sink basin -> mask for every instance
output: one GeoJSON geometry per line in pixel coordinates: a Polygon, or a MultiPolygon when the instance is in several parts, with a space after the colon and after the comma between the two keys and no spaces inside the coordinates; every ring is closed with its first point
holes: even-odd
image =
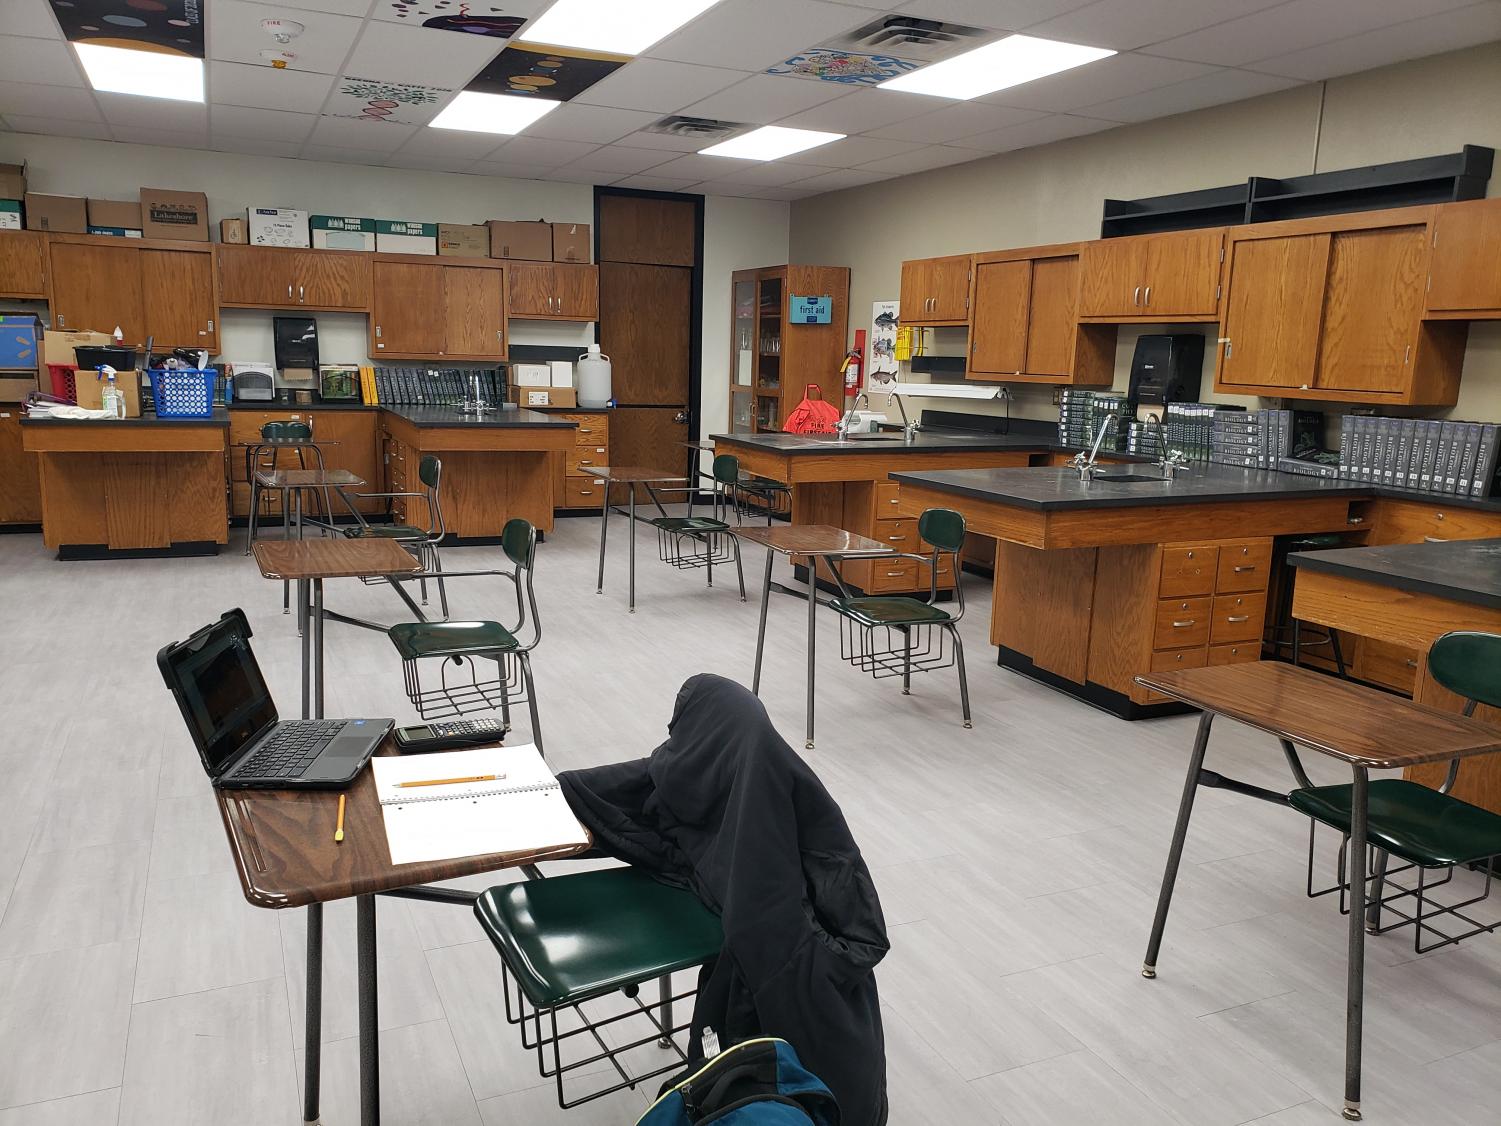
{"type": "Polygon", "coordinates": [[[1128,472],[1126,473],[1100,473],[1095,475],[1093,479],[1097,481],[1104,481],[1122,483],[1164,483],[1165,479],[1161,476],[1128,472]]]}
{"type": "Polygon", "coordinates": [[[873,442],[900,443],[904,440],[899,436],[891,436],[876,434],[855,434],[842,439],[832,438],[819,440],[818,445],[842,446],[852,444],[861,444],[873,442]]]}

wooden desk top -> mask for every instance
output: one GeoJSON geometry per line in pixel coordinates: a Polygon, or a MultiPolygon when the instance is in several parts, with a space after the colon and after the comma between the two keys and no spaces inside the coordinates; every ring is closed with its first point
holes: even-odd
{"type": "Polygon", "coordinates": [[[873,539],[832,526],[824,525],[776,525],[771,527],[735,527],[731,529],[739,539],[762,544],[773,551],[785,554],[802,554],[823,556],[892,555],[890,546],[873,539]]]}
{"type": "Polygon", "coordinates": [[[254,543],[253,552],[263,577],[279,580],[291,580],[366,577],[417,573],[422,569],[418,560],[393,540],[377,538],[337,538],[261,541],[254,543]]]}
{"type": "MultiPolygon", "coordinates": [[[[219,808],[246,900],[259,907],[286,908],[389,890],[570,856],[586,850],[590,846],[572,846],[520,853],[497,853],[402,865],[392,864],[372,770],[366,769],[346,791],[345,841],[333,842],[340,791],[250,790],[217,790],[219,808]]],[[[389,735],[378,755],[398,753],[389,735]]]]}
{"type": "Polygon", "coordinates": [[[341,469],[322,470],[297,468],[255,472],[256,479],[265,487],[273,488],[360,487],[367,483],[364,479],[347,470],[341,469]]]}
{"type": "Polygon", "coordinates": [[[1352,764],[1377,769],[1391,769],[1487,753],[1501,749],[1501,731],[1461,715],[1430,708],[1380,691],[1281,662],[1266,661],[1151,673],[1134,678],[1139,684],[1205,710],[1214,712],[1352,764]]]}
{"type": "Polygon", "coordinates": [[[630,483],[646,483],[679,482],[688,480],[682,474],[640,466],[597,466],[595,467],[582,467],[584,473],[605,479],[611,482],[630,483]]]}
{"type": "Polygon", "coordinates": [[[690,449],[694,449],[703,452],[713,452],[716,448],[715,443],[711,440],[687,440],[679,443],[680,446],[690,449]]]}

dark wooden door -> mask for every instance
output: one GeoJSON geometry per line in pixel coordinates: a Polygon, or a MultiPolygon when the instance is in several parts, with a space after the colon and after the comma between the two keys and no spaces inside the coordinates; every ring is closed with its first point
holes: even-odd
{"type": "Polygon", "coordinates": [[[620,405],[672,405],[686,407],[689,399],[691,270],[675,267],[602,263],[600,293],[600,342],[602,351],[612,359],[612,394],[620,405]]]}
{"type": "MultiPolygon", "coordinates": [[[[648,407],[617,407],[611,414],[609,457],[612,464],[649,467],[683,474],[689,451],[680,444],[691,439],[687,409],[648,407]]],[[[664,494],[664,501],[681,499],[674,494],[664,494]]]]}
{"type": "Polygon", "coordinates": [[[606,194],[599,198],[599,257],[601,262],[611,261],[691,267],[695,264],[695,238],[696,209],[693,201],[606,194]]]}

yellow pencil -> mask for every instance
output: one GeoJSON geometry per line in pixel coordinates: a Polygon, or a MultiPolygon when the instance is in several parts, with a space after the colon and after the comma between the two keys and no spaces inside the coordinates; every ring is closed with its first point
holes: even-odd
{"type": "Polygon", "coordinates": [[[456,784],[502,780],[506,777],[503,773],[486,775],[400,782],[395,785],[400,788],[456,784]]]}
{"type": "Polygon", "coordinates": [[[346,802],[346,795],[341,793],[339,797],[339,801],[337,815],[337,822],[334,837],[335,842],[341,842],[344,838],[344,826],[346,802]]]}

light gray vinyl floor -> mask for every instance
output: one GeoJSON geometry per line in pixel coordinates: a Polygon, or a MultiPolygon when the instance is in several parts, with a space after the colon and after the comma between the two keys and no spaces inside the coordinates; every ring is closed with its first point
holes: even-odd
{"type": "MultiPolygon", "coordinates": [[[[1126,724],[996,667],[987,639],[989,583],[969,577],[966,626],[976,726],[962,729],[952,671],[917,678],[911,698],[840,663],[833,617],[820,616],[818,748],[807,755],[847,814],[881,891],[893,949],[880,968],[894,1126],[1134,1124],[1313,1126],[1338,1121],[1342,1082],[1344,927],[1333,900],[1304,898],[1305,823],[1289,812],[1219,792],[1202,792],[1157,981],[1138,973],[1194,723],[1188,717],[1126,724]]],[[[155,650],[234,605],[249,613],[259,657],[286,716],[298,713],[298,641],[278,586],[259,577],[237,540],[216,559],[60,564],[33,535],[0,535],[0,788],[0,1126],[258,1126],[299,1121],[303,915],[254,909],[243,902],[204,773],[153,664],[155,650]]],[[[539,552],[538,588],[546,634],[536,656],[545,738],[556,769],[646,755],[662,738],[678,685],[699,670],[750,679],[761,554],[749,552],[750,602],[658,563],[650,535],[639,536],[639,612],[626,614],[624,521],[615,521],[606,595],[593,593],[598,520],[565,519],[539,552]]],[[[562,1113],[501,1017],[498,961],[464,908],[380,901],[382,1064],[386,1123],[618,1126],[635,1122],[647,1097],[629,1093],[562,1113]]],[[[1501,1080],[1501,934],[1415,959],[1409,941],[1393,935],[1369,943],[1365,1103],[1370,1124],[1495,1124],[1501,1080]]],[[[352,909],[334,904],[326,924],[324,1122],[357,1122],[352,909]]],[[[411,717],[395,657],[383,635],[329,625],[329,713],[411,717]]],[[[789,742],[802,746],[804,603],[773,596],[764,700],[789,742]]],[[[1211,746],[1211,764],[1260,784],[1286,786],[1275,743],[1223,721],[1211,746]]],[[[388,590],[330,582],[329,606],[395,622],[402,607],[388,590]]],[[[502,613],[499,588],[474,580],[452,587],[456,616],[502,613]]],[[[451,570],[494,564],[498,548],[447,551],[451,570]]],[[[1311,762],[1321,780],[1340,780],[1337,769],[1311,762]]]]}

